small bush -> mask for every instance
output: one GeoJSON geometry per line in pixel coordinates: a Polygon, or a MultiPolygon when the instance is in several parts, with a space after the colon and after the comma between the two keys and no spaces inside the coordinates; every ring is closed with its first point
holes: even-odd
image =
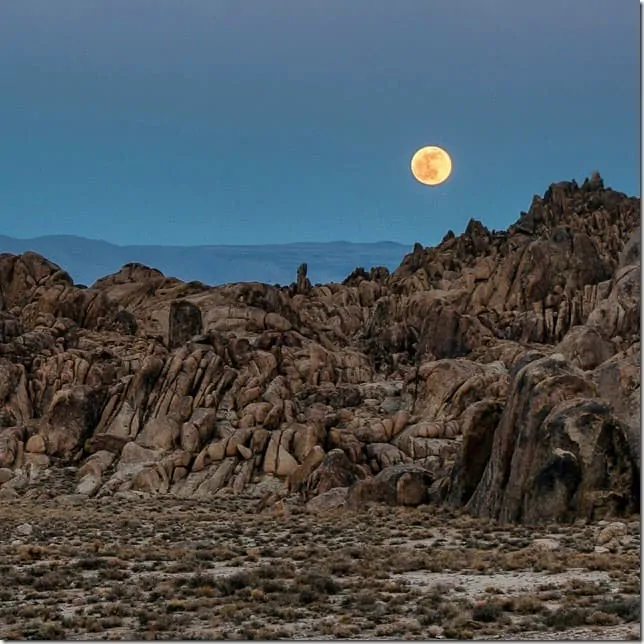
{"type": "Polygon", "coordinates": [[[32,639],[47,640],[59,640],[63,638],[65,632],[62,626],[55,623],[49,622],[39,626],[38,631],[32,639]]]}
{"type": "Polygon", "coordinates": [[[172,600],[167,603],[165,608],[167,613],[171,613],[181,611],[185,609],[185,605],[183,601],[176,600],[172,600]]]}
{"type": "Polygon", "coordinates": [[[123,619],[118,616],[110,616],[104,618],[100,620],[100,625],[103,630],[107,630],[111,628],[120,627],[123,623],[123,619]]]}
{"type": "Polygon", "coordinates": [[[100,579],[105,580],[109,580],[122,581],[128,578],[129,576],[128,572],[124,570],[117,568],[106,568],[100,572],[100,579]]]}
{"type": "Polygon", "coordinates": [[[571,608],[560,608],[555,611],[545,616],[544,621],[546,625],[557,630],[563,630],[570,628],[586,625],[587,621],[588,611],[585,609],[571,608]]]}
{"type": "Polygon", "coordinates": [[[336,594],[341,591],[342,587],[334,578],[329,575],[324,575],[317,573],[308,573],[297,580],[298,584],[305,584],[315,591],[322,594],[336,594]]]}
{"type": "Polygon", "coordinates": [[[68,581],[59,572],[49,572],[34,581],[33,585],[36,590],[43,591],[48,591],[55,590],[68,586],[68,581]]]}
{"type": "Polygon", "coordinates": [[[239,571],[241,572],[216,580],[215,587],[220,591],[223,596],[229,596],[233,595],[238,591],[253,586],[257,576],[246,571],[239,571]]]}
{"type": "Polygon", "coordinates": [[[298,601],[302,604],[307,605],[312,603],[316,601],[320,598],[320,595],[311,588],[304,588],[299,592],[298,597],[298,601]]]}
{"type": "Polygon", "coordinates": [[[599,603],[597,610],[605,613],[616,614],[624,620],[628,622],[639,621],[641,618],[641,609],[639,597],[626,598],[620,597],[605,600],[599,603]]]}
{"type": "Polygon", "coordinates": [[[611,626],[619,624],[621,620],[616,614],[603,612],[604,611],[595,611],[591,613],[587,619],[587,623],[589,624],[601,626],[611,626]]]}
{"type": "Polygon", "coordinates": [[[189,577],[187,581],[182,578],[175,579],[174,584],[176,586],[180,586],[185,584],[192,588],[199,588],[206,587],[215,588],[217,581],[212,575],[198,573],[189,577]]]}
{"type": "Polygon", "coordinates": [[[514,597],[508,610],[512,610],[517,613],[523,615],[538,614],[544,609],[543,602],[537,597],[529,595],[522,595],[524,596],[514,597]]]}
{"type": "Polygon", "coordinates": [[[503,611],[501,604],[496,601],[488,601],[486,602],[475,605],[472,612],[472,616],[474,620],[482,622],[494,622],[500,617],[503,611]]]}
{"type": "Polygon", "coordinates": [[[76,564],[77,567],[86,570],[95,570],[108,567],[112,564],[106,559],[101,557],[87,557],[79,560],[76,564]]]}
{"type": "Polygon", "coordinates": [[[261,589],[266,593],[272,593],[287,592],[287,587],[283,580],[269,579],[261,582],[261,589]]]}

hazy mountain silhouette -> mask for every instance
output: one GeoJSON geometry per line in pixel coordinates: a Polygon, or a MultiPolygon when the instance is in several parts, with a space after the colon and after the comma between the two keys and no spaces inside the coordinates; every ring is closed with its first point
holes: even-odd
{"type": "Polygon", "coordinates": [[[302,263],[307,263],[309,279],[314,283],[341,282],[359,265],[368,270],[374,266],[385,266],[391,270],[397,267],[406,253],[410,252],[411,246],[390,242],[364,243],[337,242],[323,243],[301,243],[270,245],[153,246],[121,246],[102,241],[67,235],[45,236],[29,239],[19,239],[0,235],[0,251],[18,254],[29,250],[39,253],[59,265],[71,275],[75,282],[90,285],[99,278],[117,271],[126,263],[137,262],[159,269],[166,275],[187,281],[198,280],[211,285],[242,281],[259,281],[269,283],[288,284],[295,281],[297,268],[302,263]]]}

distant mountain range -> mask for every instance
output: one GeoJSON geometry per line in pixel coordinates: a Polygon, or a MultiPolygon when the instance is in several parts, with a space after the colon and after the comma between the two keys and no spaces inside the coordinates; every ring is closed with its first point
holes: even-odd
{"type": "Polygon", "coordinates": [[[138,262],[159,269],[167,276],[179,278],[185,281],[198,280],[211,285],[233,282],[257,281],[285,285],[295,281],[298,265],[307,262],[309,279],[314,283],[341,282],[357,267],[385,266],[391,270],[397,268],[406,253],[410,253],[413,247],[392,242],[362,243],[341,242],[319,243],[300,243],[272,245],[151,246],[121,246],[102,241],[67,235],[45,236],[29,239],[19,239],[0,235],[0,252],[19,253],[34,251],[56,263],[69,273],[76,283],[91,285],[99,278],[118,271],[125,263],[138,262]]]}

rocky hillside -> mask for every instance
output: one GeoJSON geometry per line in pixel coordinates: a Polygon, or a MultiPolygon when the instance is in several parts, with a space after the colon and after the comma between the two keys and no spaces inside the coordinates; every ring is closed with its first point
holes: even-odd
{"type": "Polygon", "coordinates": [[[573,182],[553,183],[507,231],[491,231],[474,219],[460,237],[449,232],[437,247],[416,246],[391,275],[386,268],[356,269],[343,283],[311,287],[303,265],[294,284],[279,288],[260,283],[239,283],[211,288],[199,282],[184,283],[145,266],[131,263],[87,288],[76,287],[66,272],[37,254],[0,255],[0,497],[51,496],[63,491],[92,496],[145,493],[207,499],[220,494],[255,494],[264,506],[287,496],[305,501],[310,511],[336,506],[358,507],[370,501],[410,505],[432,502],[463,506],[474,514],[511,522],[568,521],[639,512],[640,440],[640,201],[606,188],[597,174],[581,186],[573,182]]]}

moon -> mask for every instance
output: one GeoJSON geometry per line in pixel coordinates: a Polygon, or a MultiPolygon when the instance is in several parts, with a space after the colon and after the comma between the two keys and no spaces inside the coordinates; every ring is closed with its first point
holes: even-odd
{"type": "Polygon", "coordinates": [[[413,156],[411,160],[411,172],[418,181],[426,185],[434,186],[443,183],[450,176],[452,169],[452,162],[448,153],[443,149],[437,146],[425,146],[417,151],[413,156]]]}

